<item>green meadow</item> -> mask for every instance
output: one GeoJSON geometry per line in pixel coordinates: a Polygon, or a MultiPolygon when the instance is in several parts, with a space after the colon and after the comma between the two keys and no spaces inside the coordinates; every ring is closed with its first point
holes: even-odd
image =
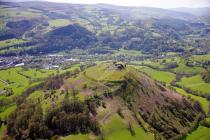
{"type": "Polygon", "coordinates": [[[196,91],[204,93],[210,94],[210,85],[209,83],[205,83],[202,79],[200,75],[194,75],[196,76],[188,77],[183,77],[180,82],[178,82],[179,85],[189,88],[194,91],[196,91]]]}
{"type": "Polygon", "coordinates": [[[38,17],[42,14],[36,12],[28,11],[21,11],[17,8],[0,8],[0,15],[3,19],[14,18],[14,19],[17,18],[24,18],[22,17],[33,18],[38,17]]]}
{"type": "Polygon", "coordinates": [[[156,70],[148,67],[142,66],[133,66],[136,68],[140,71],[141,71],[147,74],[152,78],[158,81],[165,82],[165,83],[169,83],[175,79],[175,74],[169,72],[156,70]]]}
{"type": "Polygon", "coordinates": [[[2,139],[4,131],[5,131],[6,127],[7,126],[3,125],[0,127],[0,139],[2,139]]]}
{"type": "MultiPolygon", "coordinates": [[[[22,94],[23,91],[32,86],[34,86],[40,83],[41,82],[50,75],[58,73],[58,71],[56,70],[36,69],[28,69],[20,67],[14,67],[16,68],[11,68],[3,70],[0,70],[0,90],[2,90],[2,91],[6,88],[11,88],[13,92],[13,95],[7,96],[3,95],[5,94],[0,94],[0,99],[3,100],[12,100],[22,94]]],[[[0,107],[1,111],[0,113],[0,117],[4,117],[8,116],[11,111],[12,113],[12,109],[13,111],[15,107],[12,103],[11,105],[13,106],[4,107],[0,107]]],[[[64,70],[59,70],[59,73],[63,73],[67,71],[74,71],[74,70],[79,68],[79,64],[76,64],[64,70]]],[[[38,91],[33,94],[32,94],[27,98],[35,98],[42,94],[38,91]]]]}
{"type": "Polygon", "coordinates": [[[60,27],[65,26],[71,23],[70,22],[70,21],[66,19],[57,19],[53,20],[50,20],[49,23],[50,27],[60,27]]]}
{"type": "Polygon", "coordinates": [[[199,67],[190,67],[185,65],[184,60],[180,60],[178,64],[179,66],[176,68],[171,70],[174,72],[182,74],[197,74],[204,70],[203,68],[199,67]]]}
{"type": "Polygon", "coordinates": [[[12,106],[8,108],[5,110],[3,111],[5,112],[1,112],[0,115],[1,118],[6,120],[8,118],[9,114],[13,112],[16,108],[16,105],[12,105],[12,106]]]}
{"type": "Polygon", "coordinates": [[[104,133],[106,137],[104,138],[107,140],[140,140],[138,139],[147,140],[154,140],[154,138],[153,134],[149,133],[147,133],[137,124],[133,124],[133,129],[135,134],[133,137],[128,129],[126,122],[116,114],[112,116],[112,117],[108,123],[103,125],[103,127],[104,133]]]}
{"type": "Polygon", "coordinates": [[[41,79],[48,77],[51,74],[53,74],[53,71],[50,71],[42,70],[42,73],[40,70],[30,69],[25,69],[21,67],[14,67],[16,68],[12,68],[4,70],[0,70],[0,76],[1,84],[0,89],[2,90],[5,88],[10,88],[13,90],[14,94],[8,97],[2,96],[0,96],[0,99],[5,98],[11,98],[15,97],[19,95],[27,88],[37,83],[39,83],[40,80],[41,79]],[[33,82],[33,80],[35,80],[38,79],[39,81],[33,82]],[[2,83],[3,81],[3,85],[2,83]]]}
{"type": "Polygon", "coordinates": [[[194,55],[190,57],[190,60],[201,62],[205,61],[209,61],[210,59],[210,54],[206,54],[208,55],[194,55]]]}
{"type": "Polygon", "coordinates": [[[204,127],[200,125],[197,129],[190,134],[188,134],[186,140],[209,140],[210,138],[210,128],[204,127]]]}
{"type": "Polygon", "coordinates": [[[5,47],[14,45],[26,42],[25,40],[21,39],[7,39],[9,40],[0,41],[0,48],[4,48],[5,47]]]}
{"type": "Polygon", "coordinates": [[[82,134],[75,134],[77,135],[72,135],[61,138],[61,140],[91,140],[89,136],[90,135],[82,134]]]}

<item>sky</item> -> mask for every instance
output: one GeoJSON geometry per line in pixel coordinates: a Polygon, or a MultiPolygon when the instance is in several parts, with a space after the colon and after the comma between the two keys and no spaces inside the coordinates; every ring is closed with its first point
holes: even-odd
{"type": "MultiPolygon", "coordinates": [[[[81,4],[91,4],[102,3],[118,5],[127,6],[143,6],[150,7],[167,8],[173,8],[184,7],[193,8],[206,7],[210,7],[210,0],[48,0],[46,1],[56,2],[72,3],[81,4]]],[[[12,0],[15,1],[30,1],[28,0],[12,0]]],[[[45,1],[46,0],[39,0],[41,1],[45,1]]]]}

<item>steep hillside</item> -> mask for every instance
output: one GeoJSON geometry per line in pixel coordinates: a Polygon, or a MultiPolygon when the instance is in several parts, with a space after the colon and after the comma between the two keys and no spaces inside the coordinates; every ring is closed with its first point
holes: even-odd
{"type": "Polygon", "coordinates": [[[174,11],[183,12],[198,16],[205,16],[209,15],[210,11],[210,7],[206,7],[202,8],[177,8],[173,9],[174,11]]]}
{"type": "MultiPolygon", "coordinates": [[[[47,33],[44,37],[43,45],[42,45],[37,49],[40,51],[46,53],[50,52],[49,53],[68,50],[75,48],[87,49],[90,47],[94,47],[94,45],[97,41],[97,39],[93,33],[89,31],[85,28],[77,24],[71,24],[73,25],[69,25],[59,28],[58,28],[47,33]]],[[[34,52],[32,53],[36,54],[39,52],[34,52]]]]}

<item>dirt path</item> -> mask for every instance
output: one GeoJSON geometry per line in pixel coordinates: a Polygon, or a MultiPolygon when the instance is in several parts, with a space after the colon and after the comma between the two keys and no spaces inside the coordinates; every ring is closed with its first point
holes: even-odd
{"type": "Polygon", "coordinates": [[[114,112],[113,111],[108,113],[100,120],[101,123],[105,123],[111,116],[114,112]]]}

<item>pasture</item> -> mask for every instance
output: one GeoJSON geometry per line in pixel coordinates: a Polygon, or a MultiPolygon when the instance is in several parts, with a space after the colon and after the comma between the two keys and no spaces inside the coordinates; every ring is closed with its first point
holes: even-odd
{"type": "Polygon", "coordinates": [[[209,131],[210,133],[210,128],[204,127],[200,125],[197,129],[190,134],[187,135],[186,140],[209,140],[210,136],[210,135],[209,131]]]}
{"type": "Polygon", "coordinates": [[[105,139],[110,140],[118,140],[116,139],[123,140],[136,140],[140,139],[147,140],[153,140],[154,138],[154,137],[151,133],[147,133],[137,124],[133,124],[133,128],[135,135],[136,136],[132,136],[132,135],[128,129],[127,123],[121,117],[116,114],[112,116],[112,117],[108,123],[103,125],[103,128],[105,136],[106,136],[105,139]]]}
{"type": "Polygon", "coordinates": [[[200,92],[208,94],[210,94],[210,85],[209,83],[205,83],[202,79],[200,75],[194,75],[196,76],[188,77],[183,77],[180,82],[178,82],[179,85],[189,88],[194,91],[197,91],[198,93],[200,92]]]}
{"type": "Polygon", "coordinates": [[[50,20],[49,23],[50,27],[60,27],[65,26],[71,23],[70,22],[70,21],[66,19],[57,19],[53,20],[50,20]]]}
{"type": "Polygon", "coordinates": [[[9,40],[0,41],[0,46],[1,50],[2,48],[14,45],[26,42],[26,40],[20,39],[7,39],[9,40]]]}
{"type": "Polygon", "coordinates": [[[156,70],[148,67],[142,66],[133,66],[136,68],[140,71],[145,73],[151,77],[151,78],[161,82],[168,83],[168,84],[175,79],[175,74],[169,72],[156,70]]]}

